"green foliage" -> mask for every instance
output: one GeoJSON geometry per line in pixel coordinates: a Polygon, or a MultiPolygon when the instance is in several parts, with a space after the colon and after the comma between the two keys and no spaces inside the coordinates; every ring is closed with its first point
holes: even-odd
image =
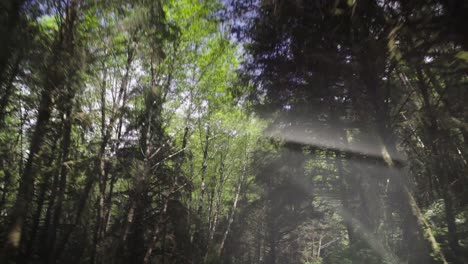
{"type": "Polygon", "coordinates": [[[313,1],[269,1],[169,0],[43,1],[5,0],[0,11],[0,222],[2,228],[0,262],[49,263],[269,263],[333,264],[338,263],[465,263],[468,243],[467,166],[466,70],[468,66],[466,32],[466,7],[455,1],[313,1]]]}
{"type": "Polygon", "coordinates": [[[42,33],[50,38],[51,38],[56,34],[59,29],[59,24],[58,19],[60,19],[56,16],[52,16],[46,15],[47,16],[40,17],[37,22],[42,33]]]}

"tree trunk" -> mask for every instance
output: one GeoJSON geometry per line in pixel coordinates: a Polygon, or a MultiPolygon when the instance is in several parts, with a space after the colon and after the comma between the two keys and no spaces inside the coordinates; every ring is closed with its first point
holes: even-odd
{"type": "MultiPolygon", "coordinates": [[[[350,214],[351,214],[351,210],[349,202],[350,198],[349,193],[347,187],[347,180],[346,180],[350,175],[346,173],[343,167],[343,162],[341,153],[339,151],[335,151],[335,165],[337,169],[337,172],[339,176],[339,186],[342,205],[344,209],[345,210],[350,214]]],[[[354,229],[352,225],[351,221],[345,219],[345,226],[347,231],[349,243],[351,246],[355,241],[355,236],[354,229]]]]}
{"type": "Polygon", "coordinates": [[[33,167],[35,162],[36,157],[42,145],[43,140],[46,133],[46,128],[48,124],[51,112],[51,105],[52,103],[51,94],[46,90],[42,92],[40,107],[35,129],[31,141],[28,158],[21,179],[16,201],[11,214],[12,218],[12,223],[8,229],[8,233],[2,257],[4,263],[7,263],[17,252],[20,246],[23,229],[27,216],[30,210],[30,206],[32,201],[34,188],[34,179],[37,170],[33,167]]]}
{"type": "MultiPolygon", "coordinates": [[[[217,224],[221,206],[222,196],[223,187],[225,179],[225,159],[227,155],[227,153],[223,153],[221,158],[221,162],[219,172],[219,177],[217,194],[217,198],[215,206],[215,210],[211,230],[210,229],[209,241],[212,241],[217,227],[217,224]]],[[[227,148],[223,151],[227,152],[227,148]]]]}
{"type": "Polygon", "coordinates": [[[68,104],[64,122],[64,132],[62,144],[62,158],[60,176],[58,187],[57,198],[57,203],[56,201],[54,212],[52,224],[52,230],[51,237],[49,243],[50,249],[49,247],[48,263],[56,263],[56,244],[58,229],[60,225],[60,220],[62,213],[63,202],[66,188],[68,171],[69,170],[68,166],[71,141],[72,118],[71,115],[73,103],[71,99],[67,104],[68,104]]]}
{"type": "Polygon", "coordinates": [[[31,226],[31,231],[29,236],[29,240],[26,247],[25,258],[27,259],[31,257],[36,239],[36,236],[38,231],[44,205],[46,199],[46,195],[52,174],[56,171],[51,169],[55,158],[55,150],[57,145],[57,141],[53,141],[53,145],[51,149],[50,159],[47,165],[50,171],[45,174],[43,178],[43,182],[41,186],[39,195],[37,199],[37,207],[35,212],[33,216],[33,220],[31,226]]]}
{"type": "Polygon", "coordinates": [[[454,264],[460,264],[463,262],[459,259],[462,255],[457,232],[457,228],[455,220],[455,214],[453,206],[453,198],[451,194],[448,171],[451,169],[444,166],[443,161],[448,162],[446,157],[450,157],[450,155],[443,155],[441,151],[447,147],[444,145],[438,146],[436,142],[441,141],[436,139],[439,135],[445,138],[449,138],[439,125],[431,104],[427,85],[426,85],[423,73],[417,66],[418,86],[423,99],[423,108],[426,115],[427,123],[426,121],[428,139],[426,143],[430,148],[431,153],[435,157],[429,161],[434,168],[434,169],[441,184],[442,196],[445,207],[445,217],[448,229],[448,239],[449,245],[454,255],[454,264]]]}
{"type": "MultiPolygon", "coordinates": [[[[14,42],[13,37],[16,36],[16,32],[18,25],[20,21],[20,13],[22,7],[26,1],[24,0],[10,0],[11,9],[5,12],[9,15],[8,16],[5,27],[6,27],[6,31],[2,33],[3,38],[0,44],[0,87],[4,85],[4,77],[7,71],[9,61],[13,53],[12,50],[14,46],[14,42]]],[[[5,7],[9,4],[5,3],[5,7]]]]}
{"type": "Polygon", "coordinates": [[[86,207],[86,204],[92,189],[94,185],[95,180],[95,176],[93,175],[92,171],[88,171],[85,185],[80,199],[77,204],[77,209],[76,216],[74,221],[64,232],[63,237],[61,241],[58,245],[56,252],[56,259],[59,260],[69,241],[70,236],[78,225],[80,224],[83,212],[86,207]]]}
{"type": "Polygon", "coordinates": [[[203,212],[204,199],[206,188],[205,178],[206,174],[208,158],[209,142],[209,127],[206,132],[205,139],[205,141],[203,153],[203,157],[201,175],[201,186],[199,200],[199,204],[197,212],[197,213],[201,218],[201,216],[203,212]]]}
{"type": "MultiPolygon", "coordinates": [[[[44,79],[44,88],[41,94],[40,104],[35,128],[31,140],[28,159],[24,170],[20,180],[20,184],[16,200],[11,215],[11,223],[8,229],[6,242],[0,260],[7,262],[16,255],[20,246],[23,229],[25,223],[29,212],[34,193],[34,182],[37,170],[34,167],[36,157],[40,150],[47,130],[52,109],[52,96],[56,90],[64,86],[65,80],[63,69],[58,69],[56,65],[60,65],[69,60],[61,53],[68,53],[69,56],[73,55],[73,34],[75,21],[77,17],[77,12],[78,0],[71,2],[67,9],[68,13],[64,22],[60,27],[59,32],[52,50],[53,54],[44,79]]],[[[0,70],[3,70],[4,63],[7,59],[2,57],[0,60],[0,70]]]]}
{"type": "Polygon", "coordinates": [[[272,219],[268,217],[267,221],[269,221],[268,233],[268,243],[269,249],[267,261],[270,264],[276,264],[277,254],[277,242],[278,240],[276,236],[276,228],[273,224],[274,219],[272,219]]]}
{"type": "MultiPolygon", "coordinates": [[[[368,54],[360,54],[360,77],[366,88],[368,96],[367,100],[372,107],[371,115],[374,121],[373,125],[381,150],[381,157],[388,169],[387,179],[392,182],[399,191],[402,205],[395,209],[399,211],[402,217],[407,216],[407,221],[403,222],[402,231],[407,230],[407,224],[413,227],[418,231],[410,230],[412,232],[403,235],[407,237],[413,237],[413,243],[407,245],[408,252],[415,252],[410,254],[409,263],[419,263],[424,262],[429,263],[433,259],[439,263],[447,263],[447,262],[433,234],[430,226],[424,218],[417,203],[408,187],[407,181],[409,180],[403,170],[397,170],[395,162],[395,157],[398,153],[396,148],[394,135],[389,122],[388,94],[382,91],[383,85],[379,76],[384,73],[376,71],[377,68],[386,69],[380,65],[376,65],[375,58],[371,58],[368,54]]],[[[387,55],[385,46],[379,46],[379,44],[371,42],[372,48],[378,50],[374,56],[380,57],[384,63],[387,55]]]]}
{"type": "MultiPolygon", "coordinates": [[[[8,188],[11,182],[12,178],[12,176],[9,170],[4,169],[4,177],[2,193],[2,197],[0,203],[0,213],[4,214],[3,213],[4,208],[5,209],[7,195],[8,193],[8,188]]],[[[2,160],[2,166],[5,166],[2,168],[6,168],[6,161],[4,160],[2,160]]]]}
{"type": "MultiPolygon", "coordinates": [[[[61,166],[57,166],[53,173],[52,184],[50,194],[48,198],[48,205],[45,216],[44,223],[42,227],[41,235],[40,239],[41,243],[40,247],[40,256],[44,263],[47,263],[51,246],[52,233],[54,232],[53,219],[55,204],[57,198],[57,194],[59,182],[60,172],[61,166]]],[[[63,152],[58,153],[58,160],[61,161],[63,152]]]]}
{"type": "MultiPolygon", "coordinates": [[[[228,220],[228,224],[225,231],[219,246],[218,251],[218,257],[219,255],[220,257],[223,252],[225,243],[229,234],[231,225],[232,225],[237,207],[242,187],[242,185],[244,181],[247,176],[247,171],[248,157],[246,157],[244,164],[242,173],[238,181],[236,193],[232,208],[228,220]]],[[[246,150],[246,154],[247,156],[247,152],[246,150]]]]}
{"type": "MultiPolygon", "coordinates": [[[[13,92],[14,84],[14,80],[16,77],[19,71],[20,63],[21,59],[22,58],[18,57],[15,62],[9,77],[8,82],[4,85],[6,85],[4,93],[1,98],[0,101],[0,131],[2,130],[5,125],[5,120],[7,112],[6,110],[10,100],[10,98],[13,92]]],[[[0,85],[1,87],[1,82],[0,85]]]]}
{"type": "Polygon", "coordinates": [[[106,98],[107,76],[107,70],[105,67],[104,70],[101,91],[101,143],[96,162],[96,168],[98,176],[99,190],[98,211],[94,236],[94,242],[93,249],[91,254],[92,258],[92,264],[101,262],[99,258],[103,250],[101,245],[103,232],[106,224],[106,210],[107,210],[105,201],[106,197],[107,179],[106,156],[106,148],[112,135],[114,126],[117,121],[120,121],[124,113],[124,109],[127,99],[127,90],[130,79],[130,72],[134,57],[134,51],[131,42],[127,48],[127,57],[124,75],[121,80],[117,98],[112,107],[112,116],[111,116],[108,124],[106,126],[106,98]]]}

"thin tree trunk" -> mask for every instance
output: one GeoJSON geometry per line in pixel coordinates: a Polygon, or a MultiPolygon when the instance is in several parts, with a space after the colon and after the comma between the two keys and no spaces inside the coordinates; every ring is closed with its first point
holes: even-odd
{"type": "Polygon", "coordinates": [[[323,236],[321,233],[319,236],[318,246],[317,251],[316,258],[319,259],[321,255],[322,243],[323,236]]]}
{"type": "Polygon", "coordinates": [[[210,235],[213,222],[212,223],[213,213],[213,204],[215,197],[215,191],[216,181],[215,177],[212,177],[210,182],[209,185],[208,205],[208,210],[207,217],[208,217],[207,221],[208,225],[207,236],[208,238],[210,235]]]}
{"type": "MultiPolygon", "coordinates": [[[[244,163],[243,170],[238,182],[237,187],[235,198],[234,200],[232,209],[228,219],[228,224],[224,233],[218,249],[218,256],[221,256],[223,252],[225,243],[229,234],[231,226],[234,220],[234,218],[238,203],[241,191],[243,182],[247,175],[247,171],[248,157],[246,157],[246,159],[244,163]]],[[[247,156],[247,152],[246,150],[246,154],[247,156]]]]}
{"type": "Polygon", "coordinates": [[[103,202],[105,194],[105,187],[104,180],[106,172],[105,169],[105,162],[104,157],[108,139],[110,135],[111,126],[106,126],[106,108],[107,74],[107,69],[105,64],[103,64],[103,74],[101,88],[101,142],[97,158],[96,166],[98,174],[99,192],[99,196],[97,204],[98,211],[95,230],[93,236],[93,249],[91,255],[91,263],[94,264],[99,245],[102,221],[102,216],[104,208],[103,202]]]}
{"type": "Polygon", "coordinates": [[[60,225],[60,218],[62,214],[62,210],[64,197],[67,184],[68,169],[69,156],[71,141],[71,136],[72,122],[71,118],[72,106],[72,99],[68,103],[68,108],[65,115],[64,126],[64,132],[62,144],[62,158],[60,176],[58,187],[57,198],[57,203],[56,201],[54,212],[52,224],[52,231],[50,240],[49,245],[50,246],[49,250],[48,263],[55,263],[56,253],[56,243],[58,230],[57,229],[60,225]]]}
{"type": "MultiPolygon", "coordinates": [[[[129,81],[131,64],[133,60],[133,50],[129,47],[127,55],[127,59],[125,73],[121,81],[117,99],[113,106],[112,111],[113,114],[110,119],[109,124],[105,124],[106,117],[105,113],[106,109],[106,102],[105,98],[106,94],[107,78],[107,71],[105,65],[104,66],[103,82],[101,88],[101,127],[102,139],[96,161],[96,167],[99,176],[98,180],[100,183],[100,193],[102,196],[102,173],[107,170],[102,170],[102,165],[104,162],[105,149],[111,136],[113,126],[118,119],[120,119],[123,114],[122,107],[126,101],[126,89],[129,81]],[[122,106],[117,106],[121,104],[122,106]]],[[[59,259],[68,242],[70,237],[74,230],[79,224],[81,220],[81,216],[85,208],[89,195],[96,180],[96,178],[93,174],[93,172],[89,172],[85,185],[82,196],[78,203],[77,210],[77,214],[74,222],[64,233],[62,241],[57,252],[57,259],[59,259]]],[[[96,256],[97,248],[100,240],[97,236],[102,227],[98,226],[94,234],[95,237],[93,251],[91,254],[93,261],[96,256]]],[[[102,221],[101,216],[98,215],[97,225],[101,225],[102,221]]],[[[99,208],[97,212],[101,212],[101,208],[99,208]]]]}
{"type": "Polygon", "coordinates": [[[29,154],[24,171],[21,177],[20,184],[15,204],[13,208],[12,217],[12,223],[8,229],[8,234],[2,256],[3,261],[0,262],[6,263],[15,255],[20,246],[23,229],[30,207],[33,196],[35,174],[37,170],[33,168],[37,154],[41,148],[44,137],[51,113],[51,106],[52,102],[50,93],[46,90],[42,92],[40,107],[35,129],[31,141],[31,145],[29,150],[29,154]]]}
{"type": "Polygon", "coordinates": [[[212,241],[216,230],[217,226],[218,219],[221,206],[222,195],[223,187],[225,179],[225,160],[227,153],[222,154],[222,155],[219,173],[219,178],[217,194],[217,200],[216,200],[214,216],[212,227],[210,231],[210,233],[209,240],[212,241]]]}
{"type": "Polygon", "coordinates": [[[0,131],[4,128],[5,124],[5,120],[7,112],[6,110],[10,100],[10,98],[13,92],[14,84],[14,80],[19,72],[19,68],[21,59],[18,55],[18,57],[15,62],[12,70],[10,74],[10,77],[6,85],[5,91],[0,100],[0,131]]]}
{"type": "Polygon", "coordinates": [[[56,252],[56,260],[60,260],[61,256],[69,241],[71,235],[75,229],[81,222],[82,215],[86,206],[87,202],[95,181],[95,177],[91,171],[88,171],[85,185],[80,198],[77,204],[77,209],[76,216],[74,221],[64,232],[63,237],[61,241],[58,245],[56,252]]]}
{"type": "MultiPolygon", "coordinates": [[[[169,199],[165,199],[163,205],[163,209],[161,214],[159,220],[155,226],[155,227],[150,245],[146,251],[143,261],[143,264],[147,264],[150,263],[152,251],[153,251],[156,245],[160,238],[164,236],[165,231],[163,230],[161,235],[160,237],[161,230],[160,232],[160,227],[163,223],[164,225],[163,229],[164,228],[166,228],[166,224],[164,223],[168,220],[166,219],[168,204],[169,199]]],[[[163,255],[162,262],[164,263],[165,259],[164,252],[163,250],[163,255]]],[[[162,249],[164,250],[164,245],[161,245],[162,249]]]]}
{"type": "Polygon", "coordinates": [[[103,232],[103,236],[105,236],[107,234],[110,224],[111,220],[112,200],[114,192],[114,189],[115,183],[117,180],[117,176],[115,172],[112,175],[108,195],[105,202],[106,206],[105,215],[105,222],[103,228],[102,227],[103,232]]]}
{"type": "MultiPolygon", "coordinates": [[[[0,203],[0,213],[4,214],[3,213],[4,208],[5,209],[6,202],[6,198],[8,193],[8,186],[10,185],[12,178],[12,176],[9,170],[4,169],[4,179],[2,193],[2,197],[0,203]]],[[[2,162],[4,167],[2,168],[6,168],[6,165],[3,163],[7,162],[3,160],[2,162]]]]}
{"type": "Polygon", "coordinates": [[[34,216],[33,214],[33,219],[30,233],[28,242],[26,248],[25,257],[26,259],[30,258],[34,247],[34,244],[36,240],[36,236],[38,231],[44,205],[46,198],[46,194],[48,187],[50,183],[50,179],[55,170],[51,170],[55,156],[54,154],[57,145],[55,140],[52,145],[50,159],[47,165],[47,168],[51,169],[50,171],[45,174],[43,178],[43,182],[41,186],[39,195],[38,197],[37,206],[34,216]]]}
{"type": "Polygon", "coordinates": [[[127,89],[130,78],[131,65],[132,65],[134,57],[133,47],[129,44],[127,51],[127,58],[125,68],[125,73],[121,81],[117,98],[112,107],[112,115],[108,124],[106,126],[106,98],[107,76],[107,71],[104,67],[103,80],[101,90],[101,133],[102,139],[97,157],[96,166],[97,170],[99,187],[98,208],[98,212],[95,231],[93,235],[94,237],[93,249],[91,254],[92,258],[91,263],[99,263],[100,259],[99,256],[102,252],[102,244],[101,246],[103,232],[106,224],[106,205],[105,201],[106,197],[107,179],[107,172],[105,156],[106,148],[113,132],[113,128],[116,122],[121,119],[124,113],[123,110],[127,100],[127,89]]]}
{"type": "Polygon", "coordinates": [[[5,26],[6,30],[2,35],[2,40],[0,43],[0,87],[4,85],[4,77],[7,71],[9,61],[13,53],[12,51],[14,44],[13,37],[16,35],[15,32],[16,31],[21,18],[20,15],[21,9],[26,1],[24,0],[10,0],[11,9],[7,11],[8,15],[8,18],[5,26]]]}
{"type": "MultiPolygon", "coordinates": [[[[277,244],[276,231],[274,226],[270,226],[269,229],[269,235],[268,242],[269,250],[270,250],[268,254],[268,260],[267,260],[269,264],[276,264],[277,252],[277,244]]],[[[273,221],[273,219],[268,219],[271,221],[273,221]]]]}
{"type": "MultiPolygon", "coordinates": [[[[144,242],[144,227],[145,209],[149,206],[148,195],[148,180],[153,174],[154,164],[154,160],[159,151],[163,148],[162,144],[159,149],[155,149],[155,145],[153,141],[153,134],[158,132],[160,128],[160,124],[157,120],[161,115],[161,98],[158,98],[151,92],[146,95],[145,102],[146,106],[145,121],[141,129],[141,148],[143,151],[143,161],[141,162],[143,170],[135,175],[136,176],[130,196],[130,208],[122,242],[126,247],[128,254],[125,254],[128,261],[143,262],[148,261],[152,251],[153,243],[150,243],[150,248],[145,249],[144,242]]],[[[160,200],[162,204],[162,211],[160,217],[165,217],[168,199],[160,190],[160,200]]],[[[162,250],[164,251],[165,223],[162,229],[163,246],[162,250]]],[[[156,237],[159,233],[160,227],[158,224],[154,232],[156,237]]],[[[163,252],[162,264],[165,261],[163,252]]]]}
{"type": "Polygon", "coordinates": [[[441,130],[439,126],[434,112],[433,111],[430,100],[429,95],[422,71],[417,67],[418,85],[419,89],[423,98],[424,105],[423,107],[428,120],[427,129],[428,141],[427,143],[430,147],[431,153],[435,155],[436,159],[431,161],[431,164],[435,167],[435,171],[438,175],[439,181],[441,183],[442,195],[445,207],[445,218],[447,223],[448,233],[448,239],[449,245],[455,257],[453,262],[456,264],[460,264],[463,262],[459,259],[461,256],[461,249],[457,233],[457,228],[455,220],[455,214],[453,206],[453,198],[450,192],[449,176],[446,172],[450,170],[444,167],[442,162],[447,155],[441,154],[441,150],[447,146],[436,146],[437,138],[436,140],[437,134],[443,134],[446,138],[444,131],[441,130]]]}
{"type": "MultiPolygon", "coordinates": [[[[9,261],[12,257],[16,255],[20,246],[25,222],[29,212],[34,193],[34,183],[37,170],[34,167],[36,157],[40,150],[47,130],[52,109],[52,97],[53,91],[62,87],[65,83],[65,79],[61,70],[56,68],[60,61],[65,59],[61,53],[67,51],[71,56],[73,53],[73,36],[74,24],[77,17],[77,12],[78,0],[71,2],[67,9],[68,13],[65,20],[60,29],[53,50],[53,56],[49,64],[49,69],[45,75],[44,86],[41,96],[36,125],[32,136],[28,159],[20,181],[20,185],[14,207],[11,216],[11,224],[8,229],[6,242],[0,258],[5,263],[9,261]]],[[[0,58],[0,67],[3,67],[4,58],[0,58]]]]}
{"type": "Polygon", "coordinates": [[[106,219],[106,202],[105,204],[108,173],[107,172],[107,163],[104,157],[105,147],[107,144],[107,140],[103,140],[103,142],[101,145],[101,150],[99,155],[98,168],[98,177],[99,195],[97,203],[98,212],[96,222],[96,226],[93,239],[94,243],[93,258],[91,263],[100,263],[99,256],[102,250],[100,246],[106,219]]]}
{"type": "Polygon", "coordinates": [[[206,188],[205,178],[207,169],[208,156],[209,144],[209,127],[206,132],[205,139],[205,141],[203,153],[202,167],[201,174],[201,187],[200,191],[199,204],[197,212],[198,215],[201,216],[203,212],[204,199],[206,188]]]}
{"type": "MultiPolygon", "coordinates": [[[[335,165],[337,169],[337,172],[340,178],[339,182],[339,186],[341,198],[341,200],[344,210],[349,211],[347,212],[351,213],[349,201],[350,199],[349,193],[347,187],[347,181],[346,177],[350,175],[346,173],[343,167],[343,162],[341,154],[339,151],[335,151],[335,165]]],[[[352,225],[351,221],[345,220],[345,226],[347,231],[349,243],[351,246],[355,241],[355,236],[354,229],[352,225]]]]}
{"type": "MultiPolygon", "coordinates": [[[[40,240],[41,242],[40,256],[44,263],[47,263],[48,259],[48,255],[51,249],[50,245],[52,233],[54,232],[53,221],[53,213],[56,206],[55,205],[57,194],[58,189],[60,172],[61,166],[57,166],[53,173],[52,185],[48,201],[48,207],[47,207],[43,226],[42,228],[40,240]]],[[[57,160],[61,161],[63,152],[59,152],[57,160]]]]}
{"type": "Polygon", "coordinates": [[[366,53],[361,59],[361,78],[365,85],[368,93],[368,101],[373,107],[372,116],[375,121],[374,125],[377,136],[381,143],[381,154],[382,160],[386,163],[388,170],[388,178],[400,191],[402,200],[402,204],[397,208],[403,216],[407,215],[407,221],[403,222],[402,230],[407,230],[407,225],[414,227],[418,232],[411,231],[411,234],[405,234],[409,237],[414,237],[414,242],[408,245],[409,251],[418,252],[420,254],[413,254],[408,263],[415,263],[426,262],[433,258],[438,262],[446,264],[447,262],[432,232],[432,229],[423,216],[419,207],[412,193],[408,188],[406,173],[397,169],[395,165],[395,155],[398,153],[395,144],[393,134],[390,127],[388,116],[388,100],[385,104],[385,95],[380,90],[383,86],[379,77],[379,73],[375,72],[375,66],[366,53]]]}

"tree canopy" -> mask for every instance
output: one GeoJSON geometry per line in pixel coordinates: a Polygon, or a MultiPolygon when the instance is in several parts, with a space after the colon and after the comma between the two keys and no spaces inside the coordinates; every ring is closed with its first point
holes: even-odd
{"type": "Polygon", "coordinates": [[[329,1],[305,0],[200,0],[4,0],[0,5],[0,229],[0,263],[205,263],[248,264],[423,263],[468,263],[468,108],[468,58],[467,3],[458,0],[400,1],[343,0],[329,1]]]}

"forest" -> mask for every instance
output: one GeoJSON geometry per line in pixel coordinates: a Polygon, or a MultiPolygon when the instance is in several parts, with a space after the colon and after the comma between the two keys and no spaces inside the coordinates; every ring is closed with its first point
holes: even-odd
{"type": "Polygon", "coordinates": [[[67,263],[100,264],[125,263],[160,264],[459,264],[468,262],[468,2],[459,0],[25,0],[1,0],[0,13],[0,263],[45,264],[67,263]]]}

